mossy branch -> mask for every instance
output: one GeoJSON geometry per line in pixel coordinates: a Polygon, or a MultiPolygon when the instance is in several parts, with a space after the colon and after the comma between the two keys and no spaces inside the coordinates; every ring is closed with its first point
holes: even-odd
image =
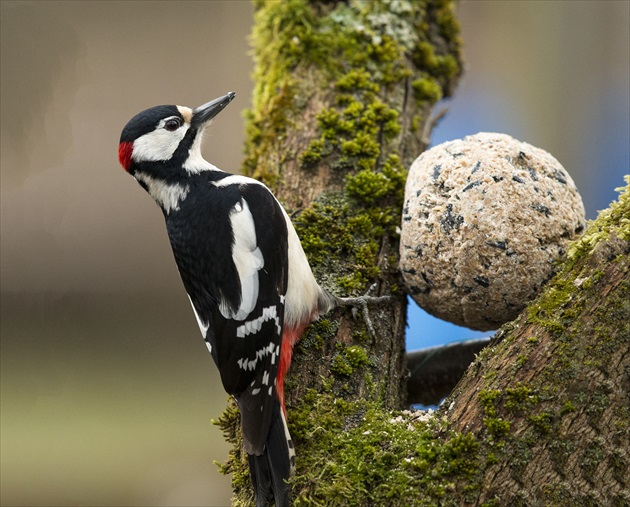
{"type": "MultiPolygon", "coordinates": [[[[620,197],[591,224],[583,237],[572,244],[567,258],[558,266],[558,274],[546,285],[542,294],[513,322],[503,326],[489,347],[479,355],[441,410],[431,414],[387,410],[368,400],[348,401],[329,392],[308,391],[301,404],[290,413],[290,424],[304,467],[293,483],[296,492],[295,505],[495,505],[627,505],[629,501],[630,385],[627,372],[630,368],[630,178],[620,197]]],[[[352,375],[353,369],[365,367],[365,357],[349,349],[340,349],[337,374],[352,375]]],[[[320,324],[325,335],[331,331],[325,321],[320,324]]]]}
{"type": "Polygon", "coordinates": [[[627,375],[630,370],[630,176],[618,200],[602,212],[581,238],[570,245],[567,256],[558,267],[558,273],[514,322],[504,325],[489,346],[479,355],[446,403],[443,414],[453,430],[471,432],[479,443],[478,470],[474,483],[458,480],[458,491],[474,485],[476,502],[492,505],[627,505],[630,500],[628,471],[630,463],[630,383],[627,375]]]}
{"type": "MultiPolygon", "coordinates": [[[[591,243],[574,246],[575,253],[541,297],[515,323],[505,326],[492,346],[477,359],[443,411],[429,418],[399,411],[405,399],[404,333],[406,300],[398,272],[398,235],[406,168],[424,147],[426,126],[435,101],[451,94],[461,72],[460,40],[451,1],[394,0],[387,2],[286,0],[271,2],[257,1],[253,44],[256,63],[254,107],[248,114],[245,171],[268,184],[290,212],[319,282],[335,295],[359,295],[376,282],[377,295],[393,295],[392,305],[370,309],[376,337],[344,308],[311,325],[295,350],[294,361],[286,382],[288,422],[297,453],[297,472],[293,480],[293,505],[393,505],[526,504],[540,498],[562,505],[563,498],[596,498],[602,483],[613,481],[606,498],[623,501],[627,485],[620,471],[628,466],[628,454],[613,449],[628,449],[628,408],[619,402],[623,391],[614,374],[627,363],[629,309],[623,302],[628,292],[628,251],[613,218],[602,227],[607,228],[591,253],[591,243]],[[556,474],[551,482],[540,479],[528,460],[556,474]],[[569,492],[564,485],[577,477],[587,486],[569,492]],[[580,437],[596,435],[584,450],[580,437]],[[616,252],[615,263],[600,252],[616,252]],[[494,477],[509,480],[503,487],[494,477]],[[597,323],[585,325],[591,315],[597,323]]],[[[233,505],[253,505],[246,458],[240,445],[239,414],[232,403],[218,423],[233,446],[224,471],[233,475],[233,505]]],[[[620,206],[627,222],[627,199],[620,206]]]]}

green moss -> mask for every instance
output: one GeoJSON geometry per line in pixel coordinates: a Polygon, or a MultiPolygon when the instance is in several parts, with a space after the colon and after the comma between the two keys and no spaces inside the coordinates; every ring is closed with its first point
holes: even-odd
{"type": "Polygon", "coordinates": [[[626,186],[616,189],[620,194],[619,201],[611,203],[608,209],[601,212],[596,221],[592,222],[581,238],[570,245],[567,252],[567,257],[572,264],[585,255],[592,253],[595,247],[600,241],[609,239],[612,231],[621,239],[626,241],[630,241],[630,176],[625,176],[626,186]]]}
{"type": "Polygon", "coordinates": [[[563,416],[570,413],[575,412],[576,408],[575,404],[570,401],[566,401],[561,410],[560,414],[563,416]]]}
{"type": "Polygon", "coordinates": [[[506,388],[506,393],[507,399],[505,403],[505,409],[511,412],[519,413],[530,410],[539,403],[539,398],[532,388],[522,384],[520,384],[512,388],[506,388]]]}
{"type": "Polygon", "coordinates": [[[374,172],[370,170],[363,170],[354,175],[349,177],[347,183],[346,189],[349,195],[365,202],[369,204],[386,195],[389,191],[390,181],[384,174],[374,172]]]}
{"type": "Polygon", "coordinates": [[[564,331],[568,320],[560,309],[571,301],[575,287],[572,280],[567,278],[557,278],[552,286],[546,291],[532,304],[528,308],[529,321],[537,323],[552,333],[558,335],[564,331]]]}
{"type": "Polygon", "coordinates": [[[306,331],[299,341],[299,347],[303,349],[312,349],[319,350],[323,348],[326,342],[330,340],[336,334],[338,327],[337,322],[322,318],[318,320],[308,327],[306,331]]]}
{"type": "Polygon", "coordinates": [[[423,77],[412,82],[412,87],[415,99],[421,102],[427,102],[432,104],[442,99],[442,88],[434,78],[428,77],[423,77]]]}
{"type": "Polygon", "coordinates": [[[377,93],[380,88],[372,79],[372,77],[368,71],[362,68],[358,69],[353,69],[337,81],[336,85],[339,90],[347,92],[366,91],[377,93]]]}
{"type": "Polygon", "coordinates": [[[509,433],[511,426],[511,422],[501,418],[496,418],[490,417],[483,419],[483,423],[486,428],[491,436],[496,440],[500,440],[509,433]]]}
{"type": "Polygon", "coordinates": [[[361,329],[354,331],[352,337],[354,341],[360,344],[364,345],[368,345],[372,343],[372,338],[367,331],[363,330],[364,329],[361,329]]]}
{"type": "Polygon", "coordinates": [[[337,351],[332,360],[331,370],[332,372],[342,376],[351,376],[358,368],[362,368],[368,364],[368,359],[366,350],[360,346],[347,346],[340,343],[336,343],[337,351]]]}
{"type": "MultiPolygon", "coordinates": [[[[383,234],[396,235],[397,218],[393,208],[380,209],[364,208],[349,196],[330,194],[319,199],[312,207],[305,210],[294,219],[294,224],[301,238],[302,244],[316,275],[317,279],[333,292],[339,287],[341,293],[363,293],[371,281],[381,273],[377,261],[383,234]],[[331,278],[331,274],[338,274],[335,278],[331,278]],[[345,261],[340,263],[337,259],[345,261]]],[[[400,184],[390,179],[390,187],[400,184]]],[[[352,192],[361,192],[357,186],[352,192]]]]}
{"type": "Polygon", "coordinates": [[[435,71],[438,66],[438,60],[433,45],[426,41],[420,41],[416,46],[414,54],[414,62],[417,67],[431,71],[435,71]]]}
{"type": "Polygon", "coordinates": [[[294,495],[294,505],[387,505],[404,497],[410,506],[435,504],[452,490],[453,481],[459,478],[472,479],[478,472],[478,442],[471,434],[448,431],[440,439],[436,438],[440,430],[434,421],[424,422],[413,421],[409,414],[386,412],[367,401],[346,402],[328,395],[313,394],[308,403],[295,407],[289,414],[289,423],[296,448],[298,473],[292,480],[294,495]],[[311,430],[305,421],[317,421],[311,430]]]}
{"type": "Polygon", "coordinates": [[[553,427],[554,421],[554,416],[549,412],[545,411],[541,411],[539,414],[533,415],[528,418],[531,423],[536,430],[541,434],[545,435],[551,433],[553,427]]]}
{"type": "Polygon", "coordinates": [[[523,354],[519,354],[513,364],[514,369],[519,369],[523,367],[525,365],[528,360],[528,356],[523,354]]]}
{"type": "MultiPolygon", "coordinates": [[[[451,2],[439,2],[425,6],[421,3],[400,1],[395,3],[312,3],[306,0],[287,0],[283,2],[258,2],[255,16],[255,29],[252,35],[256,65],[253,109],[248,115],[246,155],[244,166],[246,172],[259,177],[273,186],[277,181],[276,169],[263,157],[282,137],[282,133],[300,118],[300,112],[308,103],[309,90],[299,90],[298,86],[325,88],[325,83],[334,83],[340,105],[347,101],[363,103],[368,111],[379,93],[386,96],[391,87],[399,85],[419,71],[429,71],[443,89],[446,96],[453,80],[460,72],[458,26],[454,18],[451,2]],[[298,82],[296,76],[315,68],[317,73],[309,75],[309,83],[298,82]],[[435,17],[439,32],[430,32],[426,20],[428,15],[435,17]],[[456,53],[457,57],[444,53],[445,47],[456,53]],[[448,43],[434,48],[435,40],[448,43]]],[[[311,144],[301,159],[304,165],[315,165],[330,147],[311,144]]],[[[390,121],[384,129],[385,136],[392,138],[400,132],[399,121],[390,121]]],[[[336,125],[353,139],[359,133],[362,125],[336,125]]],[[[324,125],[325,139],[334,140],[329,125],[324,125]]],[[[357,104],[350,104],[349,116],[357,104]]],[[[390,116],[397,112],[388,106],[390,116]]]]}
{"type": "Polygon", "coordinates": [[[492,417],[496,416],[499,397],[501,396],[501,391],[494,389],[496,390],[484,390],[480,391],[478,396],[478,400],[482,407],[484,414],[492,417]]]}
{"type": "Polygon", "coordinates": [[[307,168],[313,167],[315,165],[325,156],[325,142],[320,139],[315,139],[309,144],[308,148],[303,151],[300,155],[300,160],[302,167],[307,168]]]}
{"type": "Polygon", "coordinates": [[[354,157],[368,160],[363,165],[368,166],[364,169],[371,169],[372,165],[376,162],[376,158],[380,153],[380,146],[368,133],[359,133],[351,140],[344,141],[340,143],[340,148],[342,156],[346,159],[354,157]]]}
{"type": "MultiPolygon", "coordinates": [[[[566,261],[562,265],[560,271],[549,285],[549,289],[544,292],[535,302],[528,307],[528,316],[530,321],[539,324],[557,336],[567,332],[580,314],[588,293],[601,279],[604,274],[600,271],[595,272],[589,277],[584,277],[574,272],[573,267],[579,262],[592,253],[597,243],[602,240],[608,239],[613,231],[621,239],[630,240],[630,185],[624,188],[617,202],[611,204],[609,209],[601,213],[597,220],[592,223],[582,237],[569,246],[566,261]]],[[[627,309],[622,308],[620,313],[626,313],[627,309]]],[[[630,183],[630,176],[625,179],[630,183]]]]}

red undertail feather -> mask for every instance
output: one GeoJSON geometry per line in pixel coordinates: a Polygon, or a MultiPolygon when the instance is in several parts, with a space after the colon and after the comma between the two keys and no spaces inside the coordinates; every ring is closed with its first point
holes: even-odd
{"type": "Polygon", "coordinates": [[[285,327],[283,331],[281,352],[277,375],[276,386],[276,390],[285,418],[287,418],[287,414],[284,397],[284,380],[291,363],[293,347],[297,343],[309,322],[307,322],[296,327],[285,327]]]}

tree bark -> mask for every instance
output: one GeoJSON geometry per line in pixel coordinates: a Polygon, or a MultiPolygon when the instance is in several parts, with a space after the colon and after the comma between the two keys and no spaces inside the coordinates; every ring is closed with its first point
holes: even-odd
{"type": "Polygon", "coordinates": [[[459,40],[450,2],[355,2],[294,0],[280,3],[258,2],[253,39],[257,67],[254,106],[249,118],[244,171],[268,184],[290,213],[318,281],[330,292],[343,296],[362,294],[375,283],[373,295],[394,295],[393,303],[371,309],[376,332],[371,336],[365,323],[344,309],[326,316],[309,331],[296,351],[291,375],[286,382],[289,407],[303,398],[307,390],[323,391],[332,370],[336,375],[333,390],[337,396],[353,398],[371,397],[388,407],[400,407],[404,400],[404,329],[406,321],[406,300],[398,270],[398,235],[406,169],[423,148],[421,135],[433,103],[440,97],[449,95],[460,72],[459,40]],[[368,375],[352,375],[354,371],[373,364],[368,375]],[[369,388],[370,382],[379,384],[378,394],[369,388]]]}
{"type": "MultiPolygon", "coordinates": [[[[398,268],[398,236],[406,169],[426,146],[423,135],[434,103],[452,92],[461,70],[458,29],[451,1],[372,2],[291,0],[279,2],[257,1],[252,41],[256,66],[253,108],[248,115],[244,172],[266,182],[291,215],[318,282],[329,291],[340,296],[361,295],[372,287],[371,295],[392,295],[392,302],[369,309],[375,333],[371,334],[362,316],[345,309],[330,313],[309,328],[294,352],[293,364],[285,384],[289,423],[296,447],[302,445],[301,456],[310,452],[297,425],[317,423],[309,400],[317,393],[321,412],[328,413],[328,405],[346,403],[350,406],[369,403],[380,409],[400,409],[405,401],[404,329],[406,324],[406,298],[398,268]]],[[[232,406],[220,421],[225,433],[235,439],[234,458],[226,467],[234,476],[235,504],[247,504],[251,499],[244,457],[239,447],[236,414],[232,406]]],[[[298,478],[302,468],[298,460],[298,478]]]]}
{"type": "MultiPolygon", "coordinates": [[[[480,443],[478,485],[474,506],[494,501],[498,505],[630,505],[630,337],[630,187],[626,187],[618,203],[602,213],[581,239],[574,243],[558,274],[516,320],[502,328],[489,347],[480,354],[450,397],[445,413],[454,430],[473,433],[480,443]]],[[[471,485],[469,481],[458,481],[459,492],[471,485]]]]}
{"type": "MultiPolygon", "coordinates": [[[[628,239],[611,232],[591,254],[586,245],[574,247],[574,255],[539,300],[531,305],[513,324],[505,326],[491,345],[479,356],[440,414],[430,417],[401,411],[405,401],[404,333],[407,297],[398,270],[398,235],[406,170],[426,146],[433,104],[451,94],[461,72],[460,42],[451,0],[374,2],[287,0],[280,2],[257,2],[252,44],[256,63],[253,108],[248,115],[245,172],[266,182],[289,211],[318,280],[327,290],[342,296],[362,294],[375,283],[374,295],[393,295],[395,301],[369,309],[375,332],[372,336],[360,314],[356,319],[349,310],[339,310],[311,325],[297,347],[286,384],[288,423],[297,452],[297,472],[292,481],[294,505],[532,505],[547,503],[565,505],[564,500],[620,502],[627,498],[628,440],[628,239]]],[[[232,402],[218,422],[233,447],[223,471],[233,475],[233,505],[254,505],[246,458],[240,442],[239,415],[232,402]]]]}

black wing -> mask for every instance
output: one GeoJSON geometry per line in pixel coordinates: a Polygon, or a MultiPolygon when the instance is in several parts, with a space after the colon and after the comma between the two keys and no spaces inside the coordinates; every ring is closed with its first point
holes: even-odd
{"type": "Polygon", "coordinates": [[[237,177],[234,184],[216,186],[207,179],[199,178],[196,188],[192,188],[179,210],[167,216],[167,228],[179,271],[202,328],[207,327],[205,339],[209,344],[226,391],[236,397],[241,413],[247,452],[259,454],[263,451],[269,428],[275,396],[275,381],[279,364],[284,313],[284,297],[287,286],[287,232],[285,219],[278,203],[267,188],[255,182],[245,184],[237,177]]]}

